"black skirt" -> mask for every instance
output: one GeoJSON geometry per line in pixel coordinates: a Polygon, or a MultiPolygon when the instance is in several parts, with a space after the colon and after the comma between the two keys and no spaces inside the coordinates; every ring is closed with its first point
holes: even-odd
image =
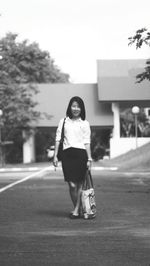
{"type": "Polygon", "coordinates": [[[82,149],[74,148],[68,148],[63,151],[62,162],[62,167],[65,181],[68,182],[70,181],[75,182],[82,182],[84,179],[86,173],[87,165],[87,155],[86,150],[82,149]]]}

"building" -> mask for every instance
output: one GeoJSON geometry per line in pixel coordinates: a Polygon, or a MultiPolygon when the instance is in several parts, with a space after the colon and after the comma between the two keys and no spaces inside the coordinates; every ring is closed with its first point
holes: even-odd
{"type": "MultiPolygon", "coordinates": [[[[90,123],[92,130],[98,130],[102,133],[103,139],[107,140],[111,158],[115,157],[130,150],[135,148],[135,138],[124,138],[120,137],[120,112],[121,108],[131,108],[137,104],[140,108],[145,107],[148,111],[150,107],[150,82],[145,80],[141,83],[136,83],[136,75],[142,72],[145,65],[146,60],[97,60],[97,83],[93,84],[38,84],[39,92],[36,96],[36,100],[38,103],[36,109],[43,113],[42,117],[35,126],[39,128],[47,128],[55,130],[60,119],[65,116],[66,109],[70,98],[76,95],[80,96],[84,100],[87,112],[87,118],[90,123]]],[[[33,133],[30,137],[26,138],[26,141],[23,146],[23,162],[27,163],[35,161],[35,134],[33,133]]],[[[138,138],[138,145],[140,146],[150,141],[150,138],[138,138]]]]}

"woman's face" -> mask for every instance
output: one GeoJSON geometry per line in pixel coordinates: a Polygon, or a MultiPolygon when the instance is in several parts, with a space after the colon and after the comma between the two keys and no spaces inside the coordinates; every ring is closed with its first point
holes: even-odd
{"type": "Polygon", "coordinates": [[[71,106],[71,111],[73,118],[76,118],[80,117],[81,111],[81,109],[79,105],[76,101],[74,101],[71,106]]]}

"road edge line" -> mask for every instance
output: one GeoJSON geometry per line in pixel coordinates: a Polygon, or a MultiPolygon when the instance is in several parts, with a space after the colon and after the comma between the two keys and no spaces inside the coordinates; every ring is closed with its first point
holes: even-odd
{"type": "Polygon", "coordinates": [[[49,167],[47,167],[35,173],[29,175],[22,179],[16,181],[10,184],[5,186],[6,187],[0,188],[0,193],[1,193],[10,188],[20,183],[24,182],[29,179],[42,173],[43,172],[44,172],[50,169],[50,165],[49,167]]]}

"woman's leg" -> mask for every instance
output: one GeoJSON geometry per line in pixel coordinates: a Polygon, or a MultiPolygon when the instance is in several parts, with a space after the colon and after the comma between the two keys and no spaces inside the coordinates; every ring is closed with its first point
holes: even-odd
{"type": "Polygon", "coordinates": [[[78,184],[77,182],[77,198],[75,208],[73,212],[73,215],[79,215],[80,208],[81,198],[82,184],[80,181],[78,184]]]}
{"type": "Polygon", "coordinates": [[[68,182],[70,195],[72,201],[75,208],[77,201],[77,185],[76,184],[72,182],[68,182]]]}

